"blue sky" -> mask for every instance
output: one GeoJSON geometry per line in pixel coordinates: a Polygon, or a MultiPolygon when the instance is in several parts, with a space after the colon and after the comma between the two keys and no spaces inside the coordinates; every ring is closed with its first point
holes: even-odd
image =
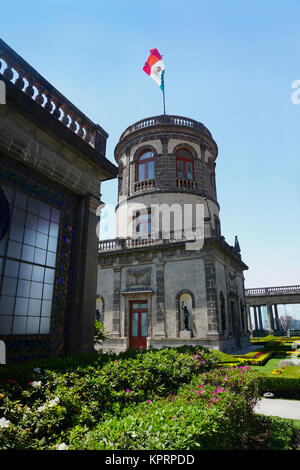
{"type": "MultiPolygon", "coordinates": [[[[158,86],[142,70],[150,49],[155,47],[163,54],[165,65],[166,113],[185,116],[198,120],[209,128],[218,145],[219,151],[216,170],[222,232],[229,244],[233,244],[235,235],[238,235],[244,261],[250,268],[245,273],[245,287],[255,287],[299,284],[300,251],[299,246],[300,224],[300,106],[292,103],[292,82],[300,79],[299,45],[300,41],[300,2],[296,0],[216,0],[212,2],[200,0],[185,2],[174,0],[128,1],[56,0],[45,2],[27,0],[1,3],[1,37],[5,41],[90,118],[101,125],[109,133],[107,157],[114,162],[113,151],[123,130],[129,125],[145,117],[162,114],[162,95],[158,86]]],[[[103,201],[116,204],[117,182],[111,181],[102,185],[103,201]]]]}

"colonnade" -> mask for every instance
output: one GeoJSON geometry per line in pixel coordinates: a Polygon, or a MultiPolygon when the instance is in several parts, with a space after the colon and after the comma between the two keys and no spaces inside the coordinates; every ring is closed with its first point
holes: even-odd
{"type": "MultiPolygon", "coordinates": [[[[262,307],[265,305],[247,305],[247,309],[248,325],[250,331],[253,336],[261,336],[265,335],[265,330],[263,325],[262,314],[262,307]],[[254,326],[254,330],[252,324],[251,317],[251,313],[250,308],[254,309],[253,310],[254,326]]],[[[280,334],[281,329],[279,320],[277,304],[267,303],[269,304],[265,304],[267,308],[268,322],[268,331],[267,329],[268,334],[273,335],[280,334]]]]}

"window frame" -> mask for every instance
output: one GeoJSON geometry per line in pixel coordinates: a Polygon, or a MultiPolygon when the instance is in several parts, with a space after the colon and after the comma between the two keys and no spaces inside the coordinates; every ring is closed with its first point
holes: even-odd
{"type": "Polygon", "coordinates": [[[151,180],[155,178],[155,154],[153,150],[151,149],[143,149],[139,154],[139,155],[136,161],[136,182],[146,181],[147,180],[151,180]],[[153,162],[153,176],[149,177],[149,163],[150,163],[153,162]],[[144,166],[144,178],[140,178],[140,168],[143,164],[144,166]],[[153,154],[149,157],[143,160],[141,160],[144,154],[151,152],[153,154]]]}
{"type": "Polygon", "coordinates": [[[190,151],[184,148],[181,148],[176,151],[176,175],[177,179],[184,179],[188,181],[195,181],[195,173],[194,160],[193,156],[190,151]],[[179,161],[183,162],[183,177],[179,177],[178,174],[178,163],[179,161]],[[192,167],[192,178],[188,178],[187,175],[188,174],[187,169],[187,163],[191,163],[192,167]],[[183,156],[179,155],[181,151],[183,151],[189,154],[189,158],[188,156],[183,156]]]}

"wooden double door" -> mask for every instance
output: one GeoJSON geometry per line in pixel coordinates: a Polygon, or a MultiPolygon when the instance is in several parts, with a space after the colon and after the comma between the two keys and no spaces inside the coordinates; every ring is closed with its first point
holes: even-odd
{"type": "Polygon", "coordinates": [[[130,301],[130,322],[129,347],[132,348],[142,349],[146,349],[147,345],[146,339],[148,335],[148,305],[147,301],[130,301]]]}

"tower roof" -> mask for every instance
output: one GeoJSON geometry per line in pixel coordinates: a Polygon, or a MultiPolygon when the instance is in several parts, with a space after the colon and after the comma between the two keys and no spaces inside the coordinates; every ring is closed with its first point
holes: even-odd
{"type": "Polygon", "coordinates": [[[218,147],[210,132],[202,123],[190,118],[176,115],[161,115],[157,116],[149,117],[136,122],[125,129],[125,130],[121,135],[118,143],[115,149],[115,159],[118,161],[119,152],[121,147],[136,136],[140,135],[141,133],[146,134],[177,132],[193,135],[200,137],[211,147],[212,154],[216,160],[218,153],[218,147]]]}

